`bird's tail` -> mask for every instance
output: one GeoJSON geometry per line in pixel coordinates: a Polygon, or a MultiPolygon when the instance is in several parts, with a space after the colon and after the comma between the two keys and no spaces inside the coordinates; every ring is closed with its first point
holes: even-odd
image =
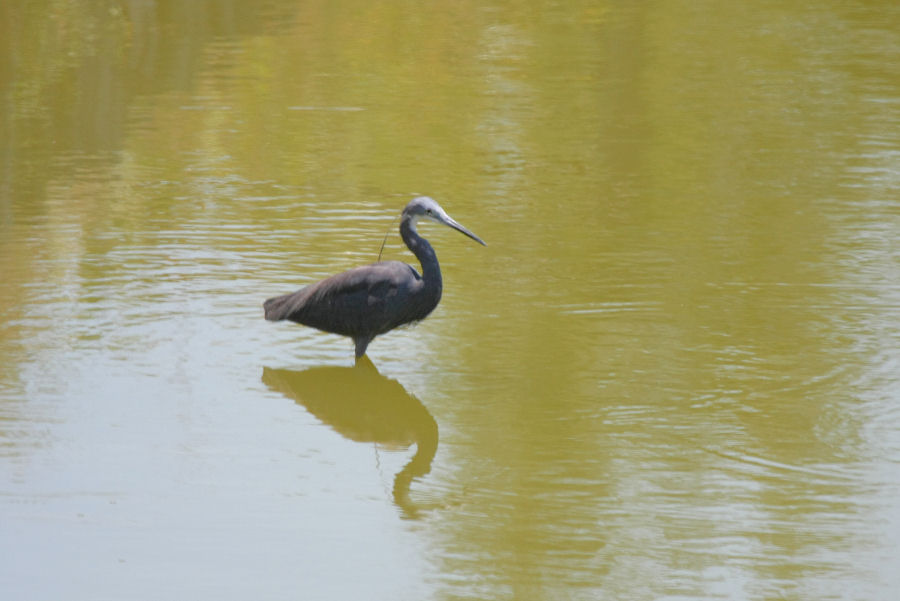
{"type": "Polygon", "coordinates": [[[264,303],[265,319],[271,321],[279,321],[285,319],[290,310],[292,294],[267,299],[264,303]]]}

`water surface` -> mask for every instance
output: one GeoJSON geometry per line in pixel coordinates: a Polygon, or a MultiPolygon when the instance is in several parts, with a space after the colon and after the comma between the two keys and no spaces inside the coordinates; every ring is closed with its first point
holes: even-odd
{"type": "Polygon", "coordinates": [[[11,598],[426,599],[894,599],[900,538],[900,82],[897,78],[899,13],[895,4],[716,3],[469,3],[440,6],[270,0],[259,4],[25,2],[0,8],[0,283],[0,586],[11,598]],[[415,194],[428,194],[489,243],[486,249],[449,229],[422,224],[444,267],[444,299],[429,320],[373,341],[364,366],[354,367],[350,340],[262,319],[261,301],[376,258],[386,231],[385,258],[414,262],[394,231],[397,212],[415,194]]]}

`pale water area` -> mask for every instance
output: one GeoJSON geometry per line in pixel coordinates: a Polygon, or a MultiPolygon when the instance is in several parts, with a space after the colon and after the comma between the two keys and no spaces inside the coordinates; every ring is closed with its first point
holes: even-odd
{"type": "Polygon", "coordinates": [[[893,601],[900,585],[900,7],[896,2],[210,2],[46,0],[3,3],[0,12],[0,595],[5,600],[199,599],[834,600],[893,601]],[[486,248],[449,229],[423,223],[444,270],[444,299],[427,321],[376,339],[358,367],[348,339],[262,318],[262,300],[376,259],[386,232],[385,258],[416,262],[398,238],[395,217],[416,194],[427,194],[488,243],[486,248]]]}

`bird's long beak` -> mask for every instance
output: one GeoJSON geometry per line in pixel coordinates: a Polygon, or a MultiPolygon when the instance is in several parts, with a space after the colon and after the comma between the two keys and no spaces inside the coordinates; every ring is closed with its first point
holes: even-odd
{"type": "Polygon", "coordinates": [[[445,213],[439,216],[438,221],[464,234],[482,245],[486,246],[485,242],[472,232],[457,222],[445,213]]]}

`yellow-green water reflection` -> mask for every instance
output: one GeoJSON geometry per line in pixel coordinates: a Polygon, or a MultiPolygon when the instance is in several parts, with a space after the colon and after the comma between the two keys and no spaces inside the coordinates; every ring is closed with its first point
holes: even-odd
{"type": "MultiPolygon", "coordinates": [[[[404,3],[280,2],[20,2],[0,7],[0,505],[1,587],[15,598],[196,597],[283,598],[287,590],[322,599],[764,599],[894,599],[900,527],[900,212],[897,205],[900,83],[894,75],[900,14],[892,3],[722,6],[711,3],[468,3],[422,7],[404,3]],[[377,369],[353,367],[350,341],[262,320],[261,300],[374,258],[396,212],[416,193],[429,194],[490,244],[485,249],[423,224],[444,268],[444,299],[420,326],[378,338],[368,352],[377,369]]],[[[392,234],[385,256],[413,261],[392,234]]]]}
{"type": "Polygon", "coordinates": [[[395,503],[411,517],[418,517],[420,511],[410,500],[410,487],[413,479],[427,475],[438,447],[438,426],[424,405],[405,391],[399,382],[382,376],[366,356],[354,367],[329,366],[312,368],[302,371],[264,368],[262,379],[269,388],[279,392],[301,404],[307,411],[348,439],[362,443],[375,443],[390,448],[406,448],[414,444],[416,448],[415,455],[395,477],[392,491],[395,503]]]}

